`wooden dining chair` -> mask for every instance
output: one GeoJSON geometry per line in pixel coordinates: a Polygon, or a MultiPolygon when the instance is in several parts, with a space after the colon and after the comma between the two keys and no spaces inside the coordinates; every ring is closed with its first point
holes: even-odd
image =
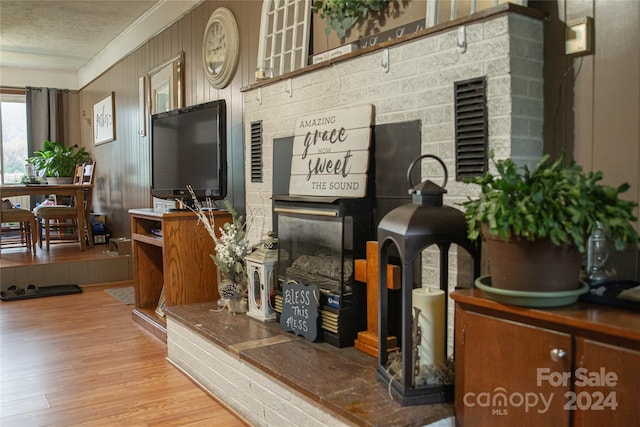
{"type": "Polygon", "coordinates": [[[28,251],[36,255],[37,223],[34,213],[28,210],[13,207],[7,199],[7,203],[3,202],[0,211],[0,252],[3,247],[25,246],[28,251]]]}
{"type": "Polygon", "coordinates": [[[82,238],[87,238],[90,246],[92,246],[93,240],[89,219],[89,214],[91,210],[92,192],[95,174],[96,162],[88,164],[85,164],[77,167],[73,183],[75,185],[86,185],[85,194],[84,216],[85,230],[78,230],[78,221],[76,200],[72,198],[69,205],[39,206],[34,209],[37,220],[39,243],[41,248],[44,240],[46,244],[46,250],[49,251],[51,242],[77,241],[82,238]]]}

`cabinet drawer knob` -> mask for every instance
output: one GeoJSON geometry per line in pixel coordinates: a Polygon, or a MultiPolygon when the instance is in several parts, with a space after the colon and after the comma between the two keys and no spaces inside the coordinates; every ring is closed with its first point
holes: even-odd
{"type": "Polygon", "coordinates": [[[566,353],[564,350],[555,348],[551,350],[550,351],[550,356],[551,360],[556,362],[559,361],[565,357],[566,353]]]}

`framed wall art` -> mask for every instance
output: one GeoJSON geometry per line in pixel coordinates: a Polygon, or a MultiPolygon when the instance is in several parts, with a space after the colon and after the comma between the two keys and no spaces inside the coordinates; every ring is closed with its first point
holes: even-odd
{"type": "Polygon", "coordinates": [[[95,104],[93,106],[93,126],[94,144],[97,145],[112,141],[115,139],[115,113],[114,94],[113,92],[95,104]]]}

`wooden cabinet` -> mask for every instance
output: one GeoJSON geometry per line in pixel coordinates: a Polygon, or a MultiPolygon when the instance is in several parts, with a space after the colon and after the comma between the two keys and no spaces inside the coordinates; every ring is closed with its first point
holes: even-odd
{"type": "Polygon", "coordinates": [[[500,304],[488,299],[478,290],[455,291],[452,296],[456,303],[455,334],[455,367],[456,371],[455,398],[456,422],[459,426],[573,426],[634,425],[636,418],[636,401],[640,393],[640,314],[626,310],[580,303],[565,307],[549,309],[531,309],[500,304]]]}
{"type": "Polygon", "coordinates": [[[575,414],[575,426],[628,426],[637,425],[638,421],[637,407],[640,396],[640,344],[635,343],[634,349],[602,343],[581,337],[575,337],[575,351],[577,355],[575,362],[576,367],[584,369],[588,372],[598,372],[604,367],[607,374],[615,375],[615,386],[611,385],[590,386],[588,382],[582,381],[575,388],[577,406],[584,405],[591,398],[592,406],[601,403],[606,405],[607,401],[617,404],[617,408],[609,411],[610,405],[603,410],[594,409],[589,411],[577,410],[575,414]],[[601,394],[596,394],[598,390],[601,394]]]}
{"type": "MultiPolygon", "coordinates": [[[[133,319],[160,338],[166,341],[166,324],[164,318],[158,315],[156,311],[162,295],[166,306],[218,300],[217,269],[209,254],[215,253],[215,243],[193,212],[188,211],[172,212],[150,209],[130,209],[132,237],[133,272],[135,299],[133,319]]],[[[216,211],[214,215],[216,231],[225,223],[231,221],[231,215],[225,211],[216,211]]]]}

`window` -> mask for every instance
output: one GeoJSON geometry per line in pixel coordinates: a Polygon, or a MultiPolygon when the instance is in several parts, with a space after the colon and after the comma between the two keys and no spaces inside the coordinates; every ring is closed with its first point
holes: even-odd
{"type": "Polygon", "coordinates": [[[0,130],[0,180],[2,184],[16,183],[20,182],[25,173],[25,165],[28,155],[26,121],[26,107],[24,94],[8,93],[0,93],[0,121],[1,125],[0,130]]]}
{"type": "Polygon", "coordinates": [[[310,8],[311,0],[265,0],[263,4],[258,55],[258,67],[269,71],[272,76],[280,75],[306,66],[308,57],[309,31],[311,16],[310,8]]]}
{"type": "Polygon", "coordinates": [[[493,7],[503,3],[512,3],[526,6],[528,0],[427,0],[427,27],[429,27],[463,17],[468,16],[479,11],[493,7]]]}

